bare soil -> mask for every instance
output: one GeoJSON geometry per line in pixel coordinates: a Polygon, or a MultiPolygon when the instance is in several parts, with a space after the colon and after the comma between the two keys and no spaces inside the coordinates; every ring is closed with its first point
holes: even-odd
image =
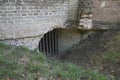
{"type": "Polygon", "coordinates": [[[83,40],[78,44],[74,46],[68,50],[63,53],[65,54],[61,56],[60,60],[67,62],[73,63],[79,66],[87,68],[96,68],[97,65],[97,69],[101,72],[107,75],[113,76],[117,79],[115,80],[120,80],[120,59],[117,59],[116,64],[113,64],[109,63],[105,60],[99,61],[100,59],[101,58],[97,56],[100,56],[106,53],[110,47],[114,47],[116,51],[120,54],[120,42],[119,44],[115,41],[113,41],[115,35],[116,36],[120,36],[120,30],[102,30],[104,31],[100,30],[102,31],[98,31],[94,34],[87,36],[89,37],[83,40]],[[112,65],[112,69],[111,67],[112,65]],[[109,45],[110,44],[112,45],[109,45]]]}

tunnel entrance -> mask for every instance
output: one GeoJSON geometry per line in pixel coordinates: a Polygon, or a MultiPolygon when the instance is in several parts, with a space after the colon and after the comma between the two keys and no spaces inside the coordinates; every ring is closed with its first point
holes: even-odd
{"type": "Polygon", "coordinates": [[[74,29],[63,29],[59,28],[61,29],[55,29],[45,34],[42,38],[39,43],[39,51],[47,55],[48,56],[52,57],[57,56],[63,55],[62,54],[63,52],[70,48],[74,45],[79,43],[81,38],[81,35],[79,31],[74,29]]]}
{"type": "Polygon", "coordinates": [[[45,34],[44,37],[40,40],[39,45],[39,51],[43,53],[44,53],[49,56],[53,56],[57,54],[58,54],[58,34],[57,30],[52,30],[54,31],[51,31],[45,34]]]}

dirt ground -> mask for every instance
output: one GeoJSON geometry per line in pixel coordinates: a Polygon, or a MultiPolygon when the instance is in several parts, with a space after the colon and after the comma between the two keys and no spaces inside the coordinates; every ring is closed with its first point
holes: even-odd
{"type": "Polygon", "coordinates": [[[111,43],[113,44],[109,47],[113,46],[112,47],[116,46],[115,47],[115,48],[120,55],[120,44],[115,43],[117,42],[112,41],[115,35],[116,36],[120,36],[120,30],[101,30],[99,31],[94,34],[87,36],[89,37],[83,40],[78,44],[74,46],[68,50],[63,53],[65,54],[61,56],[60,60],[67,62],[69,62],[73,63],[82,67],[89,68],[96,68],[97,65],[98,66],[100,67],[97,67],[98,70],[103,73],[107,75],[114,75],[112,76],[116,77],[116,79],[120,80],[120,58],[119,60],[119,64],[116,64],[114,67],[113,64],[108,64],[107,61],[104,61],[99,63],[99,61],[96,61],[101,58],[97,56],[100,55],[100,56],[106,52],[107,50],[108,52],[108,44],[112,44],[111,43]],[[111,69],[111,65],[113,66],[112,68],[112,72],[111,69]],[[102,69],[101,67],[102,64],[102,69]],[[97,58],[99,59],[96,59],[97,58]],[[103,66],[104,65],[106,66],[103,66]]]}

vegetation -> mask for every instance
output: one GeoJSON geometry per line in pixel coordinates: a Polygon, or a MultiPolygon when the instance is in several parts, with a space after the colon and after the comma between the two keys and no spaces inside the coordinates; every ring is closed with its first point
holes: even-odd
{"type": "Polygon", "coordinates": [[[106,46],[106,50],[102,53],[98,55],[94,55],[93,57],[95,58],[92,58],[93,60],[92,59],[93,63],[93,67],[97,67],[97,69],[101,72],[114,78],[116,79],[114,80],[120,80],[120,73],[119,75],[120,71],[120,34],[119,33],[113,37],[110,38],[107,45],[106,46]]]}
{"type": "MultiPolygon", "coordinates": [[[[108,76],[106,76],[98,72],[98,70],[88,69],[81,68],[77,66],[70,63],[68,63],[57,61],[53,61],[48,59],[42,54],[35,51],[31,51],[26,48],[22,47],[19,47],[9,46],[2,43],[0,43],[0,80],[35,80],[44,79],[44,78],[48,80],[108,80],[108,76]]],[[[113,80],[115,79],[110,79],[113,80]]]]}

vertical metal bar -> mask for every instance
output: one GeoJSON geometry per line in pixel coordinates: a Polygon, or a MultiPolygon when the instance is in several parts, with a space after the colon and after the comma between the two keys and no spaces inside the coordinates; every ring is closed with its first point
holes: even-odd
{"type": "Polygon", "coordinates": [[[58,50],[57,52],[58,46],[57,35],[58,32],[56,30],[54,34],[55,34],[55,54],[58,55],[58,50]]]}
{"type": "Polygon", "coordinates": [[[48,34],[46,34],[45,37],[45,43],[46,49],[45,47],[46,51],[46,53],[49,57],[49,54],[48,47],[49,49],[48,44],[48,34]]]}
{"type": "Polygon", "coordinates": [[[41,52],[44,53],[43,44],[44,46],[43,41],[43,37],[41,40],[41,52]]]}
{"type": "Polygon", "coordinates": [[[54,47],[55,45],[54,50],[56,56],[56,29],[54,32],[54,47]]]}
{"type": "Polygon", "coordinates": [[[41,48],[41,41],[40,39],[39,46],[39,51],[41,52],[42,51],[41,48]]]}
{"type": "Polygon", "coordinates": [[[47,56],[46,49],[46,33],[44,36],[44,52],[47,56]]]}
{"type": "Polygon", "coordinates": [[[43,39],[42,43],[43,41],[43,53],[45,53],[45,40],[44,42],[45,38],[43,37],[42,41],[43,39]]]}
{"type": "Polygon", "coordinates": [[[57,44],[57,48],[55,49],[57,49],[57,53],[59,57],[58,49],[58,45],[59,47],[58,42],[58,37],[59,31],[55,32],[57,33],[56,37],[57,41],[56,39],[57,43],[55,44],[57,44]]]}
{"type": "Polygon", "coordinates": [[[49,45],[49,52],[50,58],[52,53],[51,46],[52,48],[51,43],[51,32],[48,33],[49,45]]]}
{"type": "Polygon", "coordinates": [[[53,44],[54,42],[54,55],[56,55],[56,40],[55,31],[57,30],[54,30],[53,34],[54,40],[53,44]]]}
{"type": "Polygon", "coordinates": [[[52,32],[52,36],[51,34],[52,38],[52,51],[53,55],[52,55],[53,57],[55,53],[54,52],[54,29],[52,32]]]}
{"type": "Polygon", "coordinates": [[[54,42],[53,40],[54,46],[54,55],[56,55],[56,37],[55,30],[54,30],[53,34],[54,42]]]}
{"type": "Polygon", "coordinates": [[[58,52],[60,56],[60,46],[61,42],[60,44],[61,41],[59,41],[61,37],[61,30],[58,30],[58,37],[59,35],[58,40],[58,52]]]}

